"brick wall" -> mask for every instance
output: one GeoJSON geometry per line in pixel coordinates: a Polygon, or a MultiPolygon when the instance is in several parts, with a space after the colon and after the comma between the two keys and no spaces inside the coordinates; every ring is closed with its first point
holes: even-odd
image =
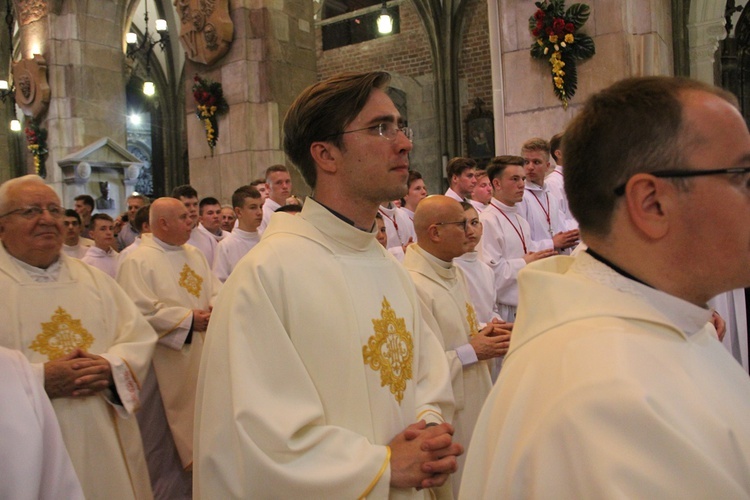
{"type": "Polygon", "coordinates": [[[400,33],[360,43],[326,51],[322,51],[322,39],[320,29],[316,29],[316,45],[318,77],[322,79],[344,71],[367,71],[382,70],[410,77],[415,77],[432,72],[433,66],[426,33],[413,6],[409,1],[400,5],[400,33]]]}
{"type": "Polygon", "coordinates": [[[461,103],[462,135],[462,154],[466,154],[466,140],[465,121],[470,111],[474,106],[474,100],[479,96],[485,103],[483,110],[492,111],[492,95],[491,66],[487,2],[486,0],[468,0],[466,7],[465,29],[463,34],[459,60],[458,73],[460,80],[465,80],[466,90],[466,101],[461,103]]]}
{"type": "MultiPolygon", "coordinates": [[[[440,146],[437,113],[432,81],[434,67],[426,33],[412,2],[406,1],[400,5],[401,33],[323,52],[321,30],[316,28],[317,77],[322,79],[344,71],[364,71],[383,70],[399,76],[398,81],[413,80],[417,85],[399,87],[407,93],[407,102],[410,125],[415,127],[416,136],[415,147],[410,156],[413,168],[420,170],[425,177],[430,192],[439,192],[443,190],[441,157],[444,152],[440,146]]],[[[461,82],[461,112],[462,126],[477,96],[485,101],[485,109],[492,110],[491,64],[486,0],[469,0],[465,13],[465,31],[462,36],[460,57],[458,69],[461,82]]],[[[461,141],[461,154],[466,154],[466,139],[461,141]]],[[[465,133],[461,130],[462,139],[465,133]]]]}

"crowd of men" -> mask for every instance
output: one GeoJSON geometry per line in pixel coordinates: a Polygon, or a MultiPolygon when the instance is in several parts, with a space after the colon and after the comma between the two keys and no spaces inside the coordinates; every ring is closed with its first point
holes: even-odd
{"type": "Polygon", "coordinates": [[[519,147],[520,155],[497,156],[481,168],[470,158],[455,158],[447,164],[448,192],[429,197],[421,174],[408,168],[413,134],[387,94],[388,73],[343,74],[310,86],[293,102],[284,122],[284,149],[314,193],[300,207],[286,166],[272,165],[263,178],[235,190],[229,206],[186,185],[152,202],[133,193],[121,218],[94,212],[94,199],[84,194],[66,211],[55,192],[35,175],[12,179],[0,187],[0,280],[7,291],[0,308],[6,319],[0,335],[0,369],[7,406],[0,418],[0,465],[16,455],[26,457],[29,473],[0,485],[0,498],[401,498],[750,497],[750,376],[721,344],[725,324],[706,304],[717,295],[750,285],[750,136],[731,95],[691,80],[659,77],[625,80],[593,96],[566,130],[549,141],[533,137],[519,147]]]}

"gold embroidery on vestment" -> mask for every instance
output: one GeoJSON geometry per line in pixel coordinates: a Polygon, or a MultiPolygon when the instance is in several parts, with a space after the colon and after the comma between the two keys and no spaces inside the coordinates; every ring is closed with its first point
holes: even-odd
{"type": "Polygon", "coordinates": [[[397,317],[385,296],[382,303],[381,318],[372,320],[375,334],[370,337],[366,346],[363,346],[363,356],[365,364],[376,371],[380,371],[381,387],[388,385],[397,402],[400,404],[403,399],[407,381],[412,379],[413,341],[411,333],[406,329],[405,320],[397,317]]]}
{"type": "Polygon", "coordinates": [[[41,354],[46,355],[51,362],[66,355],[78,347],[85,351],[93,344],[94,338],[82,325],[80,320],[72,318],[62,307],[58,307],[52,316],[50,322],[42,323],[42,332],[37,335],[29,348],[41,354]]]}
{"type": "Polygon", "coordinates": [[[201,288],[202,286],[203,278],[190,268],[189,264],[184,264],[183,268],[180,275],[179,286],[187,290],[191,294],[198,298],[200,297],[201,288]]]}
{"type": "Polygon", "coordinates": [[[467,302],[466,305],[467,317],[466,317],[469,327],[470,336],[472,337],[478,333],[480,329],[478,323],[476,316],[475,310],[471,304],[467,302]]]}

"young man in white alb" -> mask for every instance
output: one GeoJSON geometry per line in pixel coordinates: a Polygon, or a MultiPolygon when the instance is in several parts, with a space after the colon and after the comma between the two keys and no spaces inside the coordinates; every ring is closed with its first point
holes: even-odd
{"type": "Polygon", "coordinates": [[[233,193],[232,202],[238,223],[237,227],[225,238],[218,245],[213,266],[213,272],[223,284],[227,279],[240,259],[256,245],[260,239],[258,228],[262,221],[263,214],[262,207],[264,202],[260,193],[254,187],[242,186],[233,193]]]}

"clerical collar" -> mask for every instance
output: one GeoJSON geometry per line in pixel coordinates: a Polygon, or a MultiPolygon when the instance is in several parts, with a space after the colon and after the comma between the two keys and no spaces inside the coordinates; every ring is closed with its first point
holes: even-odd
{"type": "Polygon", "coordinates": [[[45,269],[46,268],[40,268],[29,264],[16,258],[8,253],[8,256],[26,272],[33,281],[38,282],[56,282],[59,278],[61,270],[61,260],[58,256],[58,259],[45,269]]]}
{"type": "Polygon", "coordinates": [[[605,258],[599,254],[589,247],[585,251],[595,259],[605,265],[609,267],[616,272],[626,278],[634,281],[653,289],[654,287],[629,273],[605,258]]]}
{"type": "Polygon", "coordinates": [[[374,231],[376,224],[373,220],[373,226],[369,229],[361,228],[355,225],[354,221],[350,219],[342,214],[332,209],[313,197],[310,197],[314,200],[321,206],[327,210],[333,215],[337,218],[346,223],[362,231],[370,233],[374,231]]]}

